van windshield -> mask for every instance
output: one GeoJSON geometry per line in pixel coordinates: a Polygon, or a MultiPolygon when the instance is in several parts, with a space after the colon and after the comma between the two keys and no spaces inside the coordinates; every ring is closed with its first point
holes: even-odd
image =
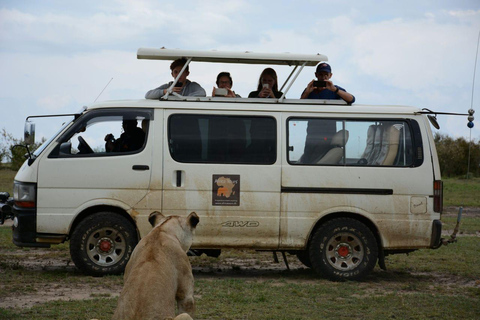
{"type": "Polygon", "coordinates": [[[33,157],[34,159],[38,157],[43,151],[59,134],[61,132],[68,126],[73,122],[73,119],[69,121],[67,121],[63,124],[62,125],[60,129],[47,140],[43,143],[42,143],[40,147],[36,149],[33,153],[33,157]]]}

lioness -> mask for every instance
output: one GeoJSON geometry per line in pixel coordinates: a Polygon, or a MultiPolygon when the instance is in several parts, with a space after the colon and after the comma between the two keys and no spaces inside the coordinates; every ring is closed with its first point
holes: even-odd
{"type": "MultiPolygon", "coordinates": [[[[165,217],[159,212],[151,212],[149,220],[154,227],[138,244],[134,250],[125,270],[124,279],[124,287],[119,298],[117,307],[114,314],[113,319],[162,319],[175,317],[175,305],[177,301],[179,313],[189,313],[192,317],[195,309],[193,294],[194,294],[194,280],[190,263],[186,253],[192,244],[194,231],[199,221],[197,214],[193,211],[188,217],[172,216],[165,217]]],[[[189,319],[188,314],[178,315],[183,319],[189,319]]]]}

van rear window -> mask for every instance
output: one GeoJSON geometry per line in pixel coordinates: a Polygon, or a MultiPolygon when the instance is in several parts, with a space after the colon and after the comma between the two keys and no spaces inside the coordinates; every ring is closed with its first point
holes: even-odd
{"type": "Polygon", "coordinates": [[[168,123],[168,141],[170,154],[175,161],[193,163],[260,164],[272,164],[276,162],[276,120],[271,117],[256,117],[188,114],[177,114],[170,116],[168,123]]]}
{"type": "MultiPolygon", "coordinates": [[[[418,155],[415,155],[415,150],[421,150],[421,146],[414,147],[412,139],[412,125],[414,121],[398,120],[349,120],[310,118],[290,118],[288,124],[288,143],[289,149],[288,160],[291,165],[344,165],[367,166],[394,166],[403,167],[420,165],[422,161],[418,161],[418,155]]],[[[416,128],[419,125],[415,122],[416,128]]]]}

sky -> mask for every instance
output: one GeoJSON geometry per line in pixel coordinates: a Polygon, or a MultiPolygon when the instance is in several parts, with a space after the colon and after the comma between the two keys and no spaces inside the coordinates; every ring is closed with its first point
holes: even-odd
{"type": "MultiPolygon", "coordinates": [[[[480,0],[385,0],[287,1],[277,0],[181,1],[125,0],[43,1],[0,1],[0,127],[18,138],[22,137],[25,118],[30,115],[73,113],[96,100],[142,99],[147,91],[171,80],[168,61],[137,60],[136,53],[139,47],[200,50],[250,51],[268,53],[325,54],[332,67],[332,81],[354,95],[358,104],[391,105],[408,105],[442,112],[465,113],[472,107],[477,111],[474,129],[467,129],[467,116],[438,116],[441,134],[480,140],[480,60],[475,68],[480,27],[480,0]]],[[[263,66],[194,63],[190,67],[190,79],[201,84],[210,96],[218,72],[231,71],[235,91],[245,97],[256,88],[263,66]]],[[[306,67],[288,93],[286,98],[297,98],[314,77],[315,67],[306,67]]],[[[275,66],[281,83],[291,71],[287,67],[275,66]]],[[[37,128],[37,134],[52,135],[58,128],[37,128]]]]}

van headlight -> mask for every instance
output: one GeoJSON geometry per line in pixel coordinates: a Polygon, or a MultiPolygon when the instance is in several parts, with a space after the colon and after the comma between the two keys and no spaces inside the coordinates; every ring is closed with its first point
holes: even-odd
{"type": "Polygon", "coordinates": [[[27,183],[15,182],[14,185],[13,199],[14,197],[15,206],[23,208],[35,208],[36,192],[36,184],[27,183]]]}

